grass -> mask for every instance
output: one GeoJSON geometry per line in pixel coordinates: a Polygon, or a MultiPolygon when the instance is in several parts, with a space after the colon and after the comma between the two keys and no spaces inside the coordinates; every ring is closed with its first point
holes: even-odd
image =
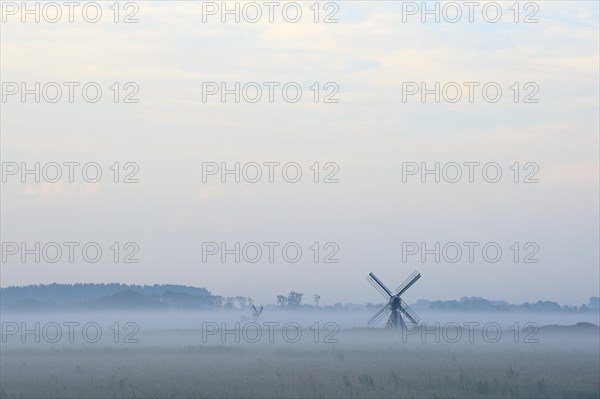
{"type": "Polygon", "coordinates": [[[198,344],[197,336],[184,331],[163,331],[154,333],[149,345],[43,347],[39,348],[4,347],[0,359],[0,397],[5,398],[317,398],[599,398],[600,371],[598,342],[593,337],[573,339],[556,338],[531,345],[510,343],[488,344],[400,343],[394,335],[377,331],[363,332],[341,331],[339,344],[308,343],[290,344],[198,344]]]}

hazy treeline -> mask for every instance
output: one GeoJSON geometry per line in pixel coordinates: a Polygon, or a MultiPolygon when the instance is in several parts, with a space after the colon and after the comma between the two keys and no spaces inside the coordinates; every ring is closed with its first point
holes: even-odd
{"type": "Polygon", "coordinates": [[[217,298],[204,288],[179,285],[131,285],[114,283],[108,284],[60,284],[56,284],[0,288],[0,304],[3,309],[50,309],[55,308],[70,309],[113,307],[134,308],[144,307],[149,308],[186,307],[211,308],[218,304],[217,298]]]}
{"type": "MultiPolygon", "coordinates": [[[[20,287],[13,286],[0,289],[0,305],[3,310],[45,310],[58,309],[145,308],[149,309],[176,308],[224,310],[243,309],[250,307],[253,303],[252,298],[243,296],[225,297],[213,294],[205,288],[180,285],[133,285],[113,283],[109,284],[54,284],[45,285],[32,285],[20,287]]],[[[600,308],[600,297],[592,297],[587,304],[579,306],[562,305],[551,301],[526,302],[522,304],[511,304],[505,301],[495,301],[477,297],[464,297],[459,300],[431,301],[423,299],[418,301],[412,306],[417,310],[450,311],[523,312],[598,312],[600,308]]],[[[266,308],[309,310],[356,311],[373,310],[380,304],[368,303],[364,304],[338,303],[331,305],[320,305],[321,295],[315,294],[303,303],[304,293],[293,291],[286,295],[278,295],[273,304],[265,304],[266,308]]]]}
{"type": "Polygon", "coordinates": [[[520,304],[511,304],[505,301],[494,301],[479,297],[464,297],[459,300],[437,301],[420,300],[412,306],[416,309],[423,309],[439,311],[472,311],[511,312],[515,311],[528,312],[598,312],[599,308],[599,297],[591,297],[587,304],[582,304],[579,306],[566,305],[562,306],[556,302],[548,301],[527,302],[520,304]]]}

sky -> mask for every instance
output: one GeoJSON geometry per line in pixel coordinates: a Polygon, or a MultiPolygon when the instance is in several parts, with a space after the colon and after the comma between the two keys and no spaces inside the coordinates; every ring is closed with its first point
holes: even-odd
{"type": "Polygon", "coordinates": [[[120,6],[117,24],[111,2],[100,2],[103,12],[98,23],[87,22],[77,8],[70,24],[64,7],[59,22],[21,20],[21,14],[3,2],[0,46],[2,83],[1,128],[2,185],[1,202],[2,263],[0,286],[74,282],[169,283],[202,286],[222,296],[247,296],[266,304],[291,291],[322,295],[321,303],[380,301],[379,295],[364,279],[372,271],[394,289],[416,268],[423,276],[406,294],[407,301],[475,296],[519,302],[543,299],[578,305],[599,294],[599,6],[597,2],[521,2],[518,17],[507,1],[475,9],[472,24],[461,1],[462,18],[451,24],[454,14],[443,14],[437,24],[430,15],[424,24],[408,2],[366,1],[320,2],[317,22],[313,2],[298,2],[303,17],[291,24],[277,8],[270,23],[263,2],[240,2],[240,13],[257,3],[264,15],[255,23],[222,14],[220,2],[143,1],[120,6]],[[103,94],[96,103],[85,101],[80,89],[91,82],[100,87],[103,94]],[[231,91],[237,82],[246,89],[237,104],[232,93],[221,99],[221,84],[231,91]],[[98,262],[87,261],[81,249],[88,244],[103,251],[98,262]],[[82,177],[82,165],[93,163],[87,178],[100,168],[100,180],[92,184],[82,177]],[[408,94],[410,88],[434,89],[440,83],[440,102],[433,95],[408,94]],[[230,174],[221,182],[221,166],[231,169],[240,162],[240,183],[230,174]],[[28,254],[23,262],[21,242],[29,249],[39,243],[40,263],[28,254]],[[39,81],[41,101],[36,104],[33,93],[21,98],[22,83],[32,90],[39,81]],[[423,168],[433,168],[440,164],[440,182],[431,174],[420,175],[423,168]],[[20,170],[33,168],[40,163],[40,182],[20,170]],[[76,162],[73,181],[68,181],[65,163],[76,162]],[[58,82],[64,96],[52,104],[56,87],[47,83],[58,82]],[[52,182],[54,163],[62,165],[59,182],[52,182]],[[235,249],[240,244],[239,263],[222,248],[235,249]],[[74,82],[74,101],[69,103],[66,82],[74,82]],[[73,262],[69,262],[67,242],[74,242],[73,262]],[[298,102],[290,102],[298,86],[303,92],[298,102]],[[493,24],[494,10],[499,6],[503,17],[493,24]],[[496,86],[503,91],[497,102],[491,102],[496,86]],[[463,178],[451,184],[458,164],[463,178]],[[253,184],[257,163],[261,168],[261,179],[253,184]],[[467,177],[469,162],[474,166],[473,183],[467,177]],[[56,246],[57,242],[63,253],[54,264],[56,246]],[[274,169],[273,183],[267,177],[271,161],[274,169]],[[472,103],[465,82],[474,85],[472,103]],[[460,86],[463,96],[456,100],[455,86],[460,86]],[[270,103],[268,84],[276,88],[270,103]],[[253,103],[258,86],[263,96],[253,103]],[[485,99],[482,87],[492,86],[485,99]],[[284,98],[282,86],[292,87],[284,98]],[[127,15],[137,23],[123,23],[127,15]]]}

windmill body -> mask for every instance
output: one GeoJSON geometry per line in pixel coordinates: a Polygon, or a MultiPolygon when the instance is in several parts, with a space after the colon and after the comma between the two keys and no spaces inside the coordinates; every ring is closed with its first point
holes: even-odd
{"type": "Polygon", "coordinates": [[[386,328],[405,328],[407,321],[415,325],[419,323],[419,318],[415,312],[401,299],[401,295],[405,293],[421,276],[417,271],[415,271],[393,292],[380,280],[376,277],[374,273],[369,273],[366,279],[377,289],[387,302],[383,304],[369,321],[368,324],[373,327],[383,318],[388,317],[386,328]]]}

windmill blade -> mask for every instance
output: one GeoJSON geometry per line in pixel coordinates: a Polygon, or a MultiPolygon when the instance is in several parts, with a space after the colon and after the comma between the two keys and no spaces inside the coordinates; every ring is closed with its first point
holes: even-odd
{"type": "Polygon", "coordinates": [[[258,313],[257,309],[254,304],[252,306],[254,313],[258,313]]]}
{"type": "Polygon", "coordinates": [[[261,314],[263,310],[263,306],[260,306],[259,310],[258,311],[259,316],[261,314]]]}
{"type": "MultiPolygon", "coordinates": [[[[408,310],[403,308],[402,306],[399,310],[404,314],[406,318],[410,320],[415,326],[418,325],[418,318],[416,319],[412,316],[411,315],[408,310]]],[[[412,311],[413,313],[414,315],[414,311],[412,311]]]]}
{"type": "Polygon", "coordinates": [[[400,309],[403,314],[415,325],[418,325],[420,318],[419,317],[414,310],[407,305],[401,298],[400,300],[400,309]]]}
{"type": "Polygon", "coordinates": [[[382,305],[382,306],[374,315],[368,322],[369,326],[373,327],[378,324],[379,321],[384,318],[389,316],[391,313],[390,305],[389,301],[386,305],[382,305]]]}
{"type": "Polygon", "coordinates": [[[369,273],[369,274],[366,278],[366,280],[370,282],[384,297],[387,301],[388,300],[392,297],[392,293],[391,292],[373,273],[369,273]]]}
{"type": "Polygon", "coordinates": [[[416,282],[421,276],[419,272],[415,270],[396,290],[396,294],[394,295],[398,296],[402,294],[416,282]]]}

